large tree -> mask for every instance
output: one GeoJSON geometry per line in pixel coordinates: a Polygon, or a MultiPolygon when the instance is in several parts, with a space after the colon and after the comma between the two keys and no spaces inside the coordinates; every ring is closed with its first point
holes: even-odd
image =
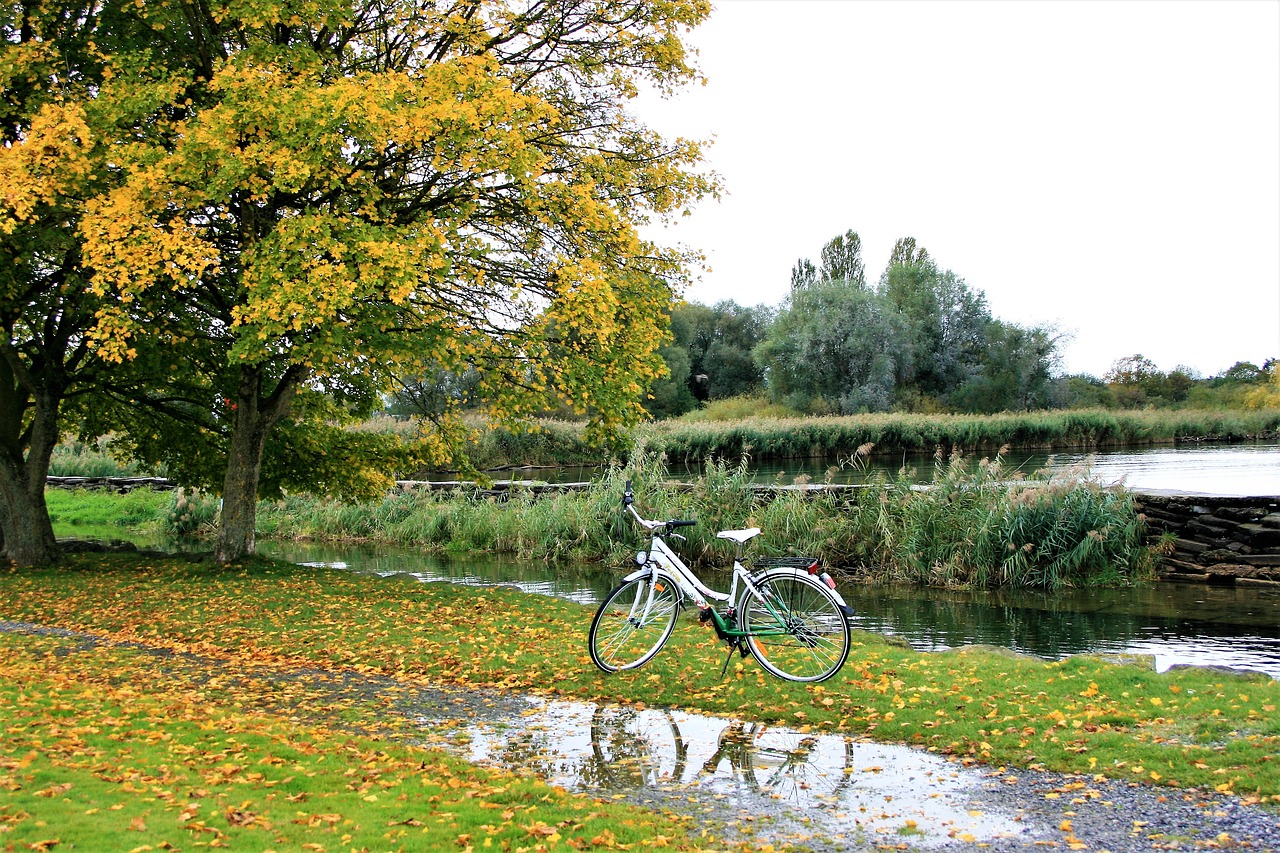
{"type": "Polygon", "coordinates": [[[961,277],[950,271],[941,269],[920,249],[915,260],[890,264],[882,276],[879,291],[900,313],[907,327],[912,354],[913,370],[912,383],[921,393],[941,398],[980,372],[986,339],[993,320],[982,294],[971,289],[961,277]]]}
{"type": "MultiPolygon", "coordinates": [[[[432,5],[324,0],[310,3],[223,2],[131,6],[157,57],[182,56],[183,63],[119,61],[107,55],[112,85],[85,95],[85,110],[133,90],[167,95],[152,105],[151,116],[98,143],[110,149],[108,172],[119,180],[88,201],[79,232],[94,294],[105,300],[89,338],[99,359],[169,365],[134,402],[164,416],[166,401],[179,397],[188,411],[199,388],[226,427],[212,442],[226,457],[217,559],[231,561],[253,549],[254,511],[268,439],[279,426],[298,425],[298,401],[336,387],[377,388],[426,369],[479,372],[480,393],[504,416],[519,417],[560,400],[589,415],[598,434],[640,415],[640,391],[662,367],[655,350],[686,259],[640,240],[635,225],[680,209],[713,186],[694,171],[700,153],[695,143],[666,141],[633,121],[624,107],[642,80],[669,89],[693,76],[679,35],[707,15],[705,0],[666,2],[562,0],[528,3],[468,0],[432,5]]],[[[152,441],[174,427],[124,418],[122,425],[152,441]]],[[[446,427],[433,435],[442,460],[455,448],[457,433],[446,427]]]]}
{"type": "Polygon", "coordinates": [[[889,409],[896,386],[910,374],[910,353],[902,320],[892,304],[873,291],[845,279],[816,282],[791,293],[755,353],[758,364],[764,369],[771,398],[802,411],[851,413],[889,409]]]}
{"type": "Polygon", "coordinates": [[[1056,353],[1060,335],[1050,327],[1026,327],[995,320],[987,324],[980,370],[945,397],[951,406],[964,411],[988,413],[1046,408],[1052,405],[1051,371],[1057,359],[1056,353]]]}
{"type": "Polygon", "coordinates": [[[44,500],[45,481],[53,448],[58,442],[67,407],[108,378],[118,384],[125,378],[105,365],[88,345],[87,333],[96,322],[102,301],[88,291],[81,244],[76,233],[86,202],[113,180],[105,150],[98,141],[149,112],[147,91],[139,89],[105,109],[93,108],[98,95],[104,105],[121,93],[113,91],[101,52],[115,48],[123,55],[139,35],[118,3],[6,3],[0,10],[0,543],[9,558],[21,564],[46,563],[57,558],[58,550],[44,500]]]}

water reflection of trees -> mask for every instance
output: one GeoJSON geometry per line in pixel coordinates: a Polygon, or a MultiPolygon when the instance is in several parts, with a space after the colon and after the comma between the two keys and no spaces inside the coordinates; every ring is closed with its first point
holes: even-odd
{"type": "Polygon", "coordinates": [[[1026,591],[954,591],[910,588],[852,587],[841,591],[858,614],[857,628],[905,636],[918,648],[956,647],[974,643],[985,643],[1051,659],[1088,652],[1116,650],[1154,637],[1173,638],[1279,636],[1275,617],[1280,598],[1262,592],[1214,587],[1161,584],[1135,589],[1092,589],[1050,594],[1026,591]],[[1254,630],[1241,632],[1242,625],[1254,630]]]}
{"type": "Polygon", "coordinates": [[[857,592],[845,595],[862,620],[858,627],[908,636],[915,645],[926,648],[954,647],[975,643],[988,644],[1046,657],[1058,657],[1104,648],[1112,648],[1140,635],[1154,624],[1151,617],[1122,613],[1081,609],[1083,602],[1057,603],[1052,596],[989,594],[980,602],[964,594],[933,590],[927,596],[885,595],[881,589],[872,602],[857,592]]]}

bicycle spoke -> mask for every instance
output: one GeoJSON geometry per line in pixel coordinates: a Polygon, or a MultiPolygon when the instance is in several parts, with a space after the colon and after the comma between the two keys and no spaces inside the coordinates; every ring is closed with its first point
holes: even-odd
{"type": "Polygon", "coordinates": [[[589,635],[589,645],[593,662],[601,669],[610,672],[642,666],[658,651],[670,636],[678,616],[679,602],[677,588],[667,579],[660,575],[655,583],[644,577],[625,582],[617,587],[600,606],[592,623],[589,635]]]}

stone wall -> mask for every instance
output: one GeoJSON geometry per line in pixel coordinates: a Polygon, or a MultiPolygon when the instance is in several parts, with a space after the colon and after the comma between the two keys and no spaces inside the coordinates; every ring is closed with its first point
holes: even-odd
{"type": "Polygon", "coordinates": [[[1198,495],[1173,492],[1135,492],[1135,502],[1148,519],[1153,538],[1167,531],[1175,536],[1173,552],[1163,559],[1161,574],[1162,579],[1221,584],[1280,586],[1280,496],[1258,497],[1233,497],[1198,495]]]}

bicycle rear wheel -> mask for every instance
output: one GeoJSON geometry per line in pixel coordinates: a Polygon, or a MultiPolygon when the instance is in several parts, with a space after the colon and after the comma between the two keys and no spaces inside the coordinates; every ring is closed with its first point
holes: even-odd
{"type": "Polygon", "coordinates": [[[613,672],[639,667],[650,660],[663,646],[673,631],[679,611],[680,593],[674,582],[664,574],[646,575],[625,581],[613,590],[600,606],[592,622],[589,633],[589,647],[592,660],[602,671],[613,672]]]}
{"type": "Polygon", "coordinates": [[[819,682],[830,678],[844,665],[851,645],[850,631],[838,603],[823,583],[807,575],[789,572],[765,576],[754,582],[759,596],[747,589],[738,608],[743,629],[749,633],[746,643],[753,656],[768,671],[778,677],[792,681],[819,682]]]}

